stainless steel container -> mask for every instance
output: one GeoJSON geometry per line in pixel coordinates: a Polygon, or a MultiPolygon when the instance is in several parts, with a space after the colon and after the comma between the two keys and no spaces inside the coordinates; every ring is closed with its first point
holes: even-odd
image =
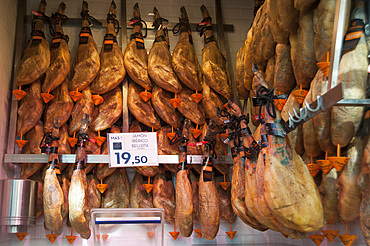
{"type": "Polygon", "coordinates": [[[5,179],[0,181],[0,227],[6,227],[6,232],[11,233],[26,232],[27,226],[36,224],[36,213],[37,191],[37,182],[31,180],[25,179],[5,179]]]}

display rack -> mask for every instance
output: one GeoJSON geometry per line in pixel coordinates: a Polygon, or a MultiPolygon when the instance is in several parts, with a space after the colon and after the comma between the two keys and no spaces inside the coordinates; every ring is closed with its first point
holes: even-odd
{"type": "MultiPolygon", "coordinates": [[[[341,54],[343,37],[346,29],[344,18],[348,11],[345,7],[348,0],[337,0],[335,19],[333,34],[332,48],[330,56],[331,63],[329,73],[329,89],[334,88],[337,84],[339,65],[341,54]]],[[[14,95],[12,95],[10,111],[10,115],[8,137],[8,142],[6,152],[4,159],[4,163],[47,163],[47,156],[39,155],[26,155],[16,153],[15,141],[17,117],[18,101],[14,95]]],[[[13,76],[21,59],[22,50],[24,49],[27,42],[25,31],[25,25],[31,18],[26,16],[26,0],[19,0],[18,4],[14,59],[13,76]]],[[[224,25],[222,17],[221,4],[219,0],[215,0],[216,14],[217,24],[214,24],[214,30],[219,31],[218,38],[220,41],[220,48],[223,54],[227,57],[230,63],[230,50],[225,41],[224,32],[233,31],[233,25],[224,25]]],[[[333,105],[335,106],[370,106],[370,99],[342,99],[333,105]]],[[[127,97],[123,96],[123,121],[122,132],[128,132],[129,126],[129,112],[127,106],[127,97]]],[[[168,164],[178,163],[178,155],[158,155],[159,163],[168,164]]],[[[107,155],[88,155],[88,163],[108,163],[108,159],[107,155]]],[[[127,23],[126,8],[126,0],[121,0],[121,23],[127,23]]],[[[74,163],[74,159],[75,155],[61,155],[61,162],[66,163],[74,163]]],[[[128,87],[127,75],[123,82],[122,91],[123,95],[127,95],[128,87]]],[[[218,159],[227,164],[232,164],[232,158],[229,156],[222,156],[218,159]]],[[[67,25],[79,25],[81,18],[71,18],[67,25]]],[[[127,29],[132,27],[125,25],[121,27],[122,37],[127,37],[127,29]]],[[[121,47],[127,47],[127,38],[121,38],[121,47]]],[[[194,157],[194,164],[199,164],[198,159],[194,157]]],[[[151,29],[151,22],[147,22],[148,29],[151,29]]],[[[235,90],[235,82],[232,78],[233,87],[235,90]]],[[[191,26],[194,27],[196,24],[192,22],[191,26]]],[[[173,23],[169,23],[169,27],[173,26],[173,23]]],[[[106,23],[103,19],[101,23],[106,23]]]]}

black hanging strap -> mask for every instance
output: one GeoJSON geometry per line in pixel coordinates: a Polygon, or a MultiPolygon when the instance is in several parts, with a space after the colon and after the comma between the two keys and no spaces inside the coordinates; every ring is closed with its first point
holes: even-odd
{"type": "Polygon", "coordinates": [[[192,45],[193,43],[192,37],[191,30],[189,22],[189,19],[187,18],[179,18],[179,23],[178,23],[174,26],[172,31],[174,35],[179,34],[177,33],[188,32],[189,34],[189,41],[192,45]]]}
{"type": "Polygon", "coordinates": [[[130,19],[128,23],[128,25],[130,25],[134,26],[138,25],[142,27],[143,27],[143,23],[145,27],[144,26],[145,31],[145,35],[141,36],[144,38],[146,38],[147,34],[147,26],[146,22],[141,19],[141,17],[135,17],[131,19],[130,19]]]}
{"type": "Polygon", "coordinates": [[[262,109],[262,106],[266,106],[267,113],[273,118],[276,118],[276,110],[275,105],[273,99],[274,95],[274,89],[267,89],[266,87],[262,86],[257,89],[257,100],[260,107],[259,110],[259,116],[260,122],[262,119],[261,113],[262,109]]]}

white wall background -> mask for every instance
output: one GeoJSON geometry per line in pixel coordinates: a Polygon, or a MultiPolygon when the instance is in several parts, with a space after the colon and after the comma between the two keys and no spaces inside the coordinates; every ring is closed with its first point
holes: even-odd
{"type": "MultiPolygon", "coordinates": [[[[0,98],[0,107],[2,115],[0,119],[0,165],[3,159],[5,148],[7,132],[7,118],[10,93],[9,86],[11,77],[16,18],[16,0],[1,0],[0,17],[0,77],[1,81],[0,98]]],[[[190,239],[179,237],[175,242],[167,232],[172,231],[173,227],[169,225],[165,225],[165,245],[230,245],[301,245],[307,246],[315,244],[309,239],[299,240],[286,239],[279,233],[271,231],[263,232],[256,231],[245,225],[239,219],[232,225],[232,229],[238,231],[233,241],[224,234],[230,229],[227,223],[221,222],[220,229],[217,237],[212,241],[200,238],[193,234],[190,239]]],[[[236,53],[243,44],[248,30],[253,19],[254,0],[221,0],[224,24],[234,24],[235,33],[225,33],[229,46],[234,70],[236,53]]],[[[204,4],[208,9],[215,23],[216,20],[215,11],[215,4],[213,0],[184,0],[180,1],[168,0],[138,0],[143,20],[152,21],[152,16],[148,15],[155,5],[163,17],[168,19],[172,22],[177,22],[179,15],[179,10],[182,5],[186,7],[191,23],[197,23],[201,21],[200,5],[204,4]]],[[[28,246],[33,245],[52,245],[44,235],[51,233],[43,228],[43,222],[42,218],[37,221],[37,227],[30,227],[28,236],[21,242],[13,235],[0,233],[0,245],[28,246]]],[[[99,19],[105,19],[111,0],[90,0],[90,14],[99,19]]],[[[78,43],[79,27],[65,27],[64,32],[70,36],[70,46],[72,60],[78,43]]],[[[66,15],[75,18],[80,16],[81,0],[64,0],[67,6],[66,15]]],[[[353,246],[365,246],[358,223],[357,221],[349,223],[349,233],[359,235],[353,246]]],[[[194,47],[200,61],[203,45],[203,40],[195,30],[193,30],[194,47]]],[[[92,28],[93,34],[100,51],[105,31],[106,30],[99,28],[92,28]]],[[[62,235],[57,238],[54,245],[70,245],[64,235],[70,235],[70,231],[66,226],[62,235]]],[[[56,11],[61,0],[48,0],[47,15],[56,11]]],[[[39,0],[27,0],[27,16],[31,10],[37,10],[39,0]]],[[[148,36],[144,41],[148,52],[154,39],[154,31],[148,31],[148,36]]],[[[149,245],[150,242],[144,230],[143,236],[135,241],[135,245],[149,245]]],[[[132,18],[132,8],[136,1],[127,0],[127,19],[132,18]]],[[[78,237],[73,245],[92,245],[92,240],[86,241],[78,237]]],[[[321,245],[333,246],[342,244],[337,237],[333,243],[328,243],[326,238],[321,245]]],[[[170,33],[171,52],[179,38],[170,33]]],[[[344,234],[344,225],[339,223],[331,227],[335,229],[340,229],[344,234]]],[[[118,18],[120,21],[120,1],[116,0],[118,12],[118,18]]],[[[105,245],[115,245],[112,238],[107,240],[105,245]]],[[[1,169],[0,178],[5,178],[4,174],[1,169]]],[[[46,32],[49,42],[51,39],[50,35],[46,32]]],[[[132,30],[127,30],[129,36],[132,30]]]]}

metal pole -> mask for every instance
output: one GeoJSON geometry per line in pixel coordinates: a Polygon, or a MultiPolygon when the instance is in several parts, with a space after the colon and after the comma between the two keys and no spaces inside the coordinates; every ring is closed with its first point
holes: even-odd
{"type": "Polygon", "coordinates": [[[343,40],[346,28],[346,18],[349,14],[350,8],[348,8],[349,0],[337,0],[336,6],[336,10],[334,23],[333,34],[332,45],[331,49],[330,58],[331,63],[330,64],[329,77],[328,90],[335,87],[337,83],[339,71],[339,65],[341,57],[343,40]]]}
{"type": "MultiPolygon", "coordinates": [[[[127,74],[125,78],[124,78],[122,87],[123,109],[122,117],[123,119],[122,132],[129,132],[129,111],[127,105],[128,80],[128,76],[127,74]]],[[[122,26],[121,33],[121,49],[124,53],[127,46],[127,29],[126,25],[127,21],[126,8],[126,0],[121,0],[121,28],[122,26]]]]}
{"type": "Polygon", "coordinates": [[[239,107],[243,107],[238,99],[236,86],[234,76],[234,71],[231,60],[231,56],[229,47],[225,36],[223,20],[221,2],[220,0],[215,0],[216,13],[217,31],[217,35],[218,43],[221,54],[226,58],[228,70],[229,70],[233,95],[233,100],[239,107]]]}

